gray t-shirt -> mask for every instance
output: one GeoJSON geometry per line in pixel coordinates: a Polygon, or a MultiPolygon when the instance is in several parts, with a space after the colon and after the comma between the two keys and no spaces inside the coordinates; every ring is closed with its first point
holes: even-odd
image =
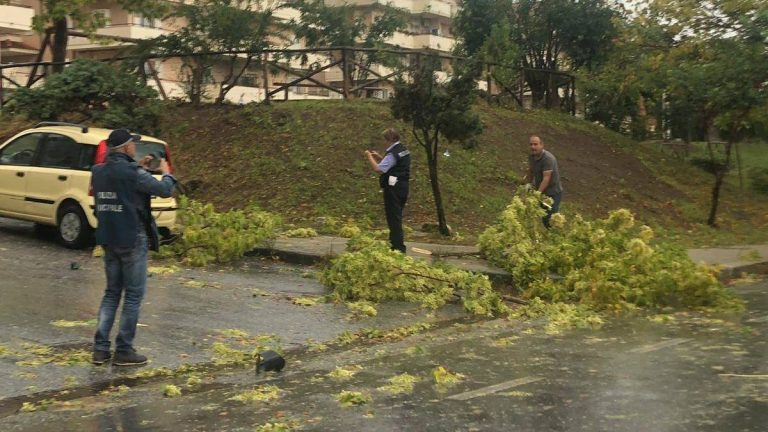
{"type": "Polygon", "coordinates": [[[552,196],[562,192],[557,161],[554,155],[546,150],[543,150],[543,153],[540,159],[536,160],[533,155],[529,155],[529,165],[532,170],[534,187],[538,189],[543,179],[543,172],[551,170],[552,173],[549,184],[544,192],[545,195],[552,196]]]}

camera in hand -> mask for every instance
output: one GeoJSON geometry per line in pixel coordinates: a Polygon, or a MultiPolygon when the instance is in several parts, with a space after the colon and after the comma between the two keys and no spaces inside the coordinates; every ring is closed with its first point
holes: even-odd
{"type": "Polygon", "coordinates": [[[161,163],[161,156],[155,153],[150,153],[146,156],[150,156],[151,158],[147,165],[147,170],[152,171],[158,171],[161,163]]]}

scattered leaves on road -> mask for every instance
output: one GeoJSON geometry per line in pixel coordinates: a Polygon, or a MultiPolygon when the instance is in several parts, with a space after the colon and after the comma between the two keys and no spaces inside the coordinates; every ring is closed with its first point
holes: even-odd
{"type": "Polygon", "coordinates": [[[413,392],[415,385],[420,379],[417,377],[406,373],[405,373],[389,378],[389,384],[378,388],[378,390],[395,395],[400,394],[409,394],[413,392]]]}
{"type": "Polygon", "coordinates": [[[163,395],[166,397],[170,398],[177,397],[182,395],[181,389],[178,387],[174,385],[170,384],[164,386],[163,391],[163,395]]]}
{"type": "Polygon", "coordinates": [[[120,385],[118,386],[111,386],[104,390],[100,392],[100,395],[111,396],[115,396],[123,394],[129,391],[130,389],[131,388],[125,385],[120,385]]]}
{"type": "Polygon", "coordinates": [[[94,327],[97,323],[97,319],[91,319],[89,320],[81,321],[77,321],[59,320],[51,321],[50,324],[56,327],[68,328],[77,327],[94,327]]]}
{"type": "Polygon", "coordinates": [[[167,266],[150,266],[147,270],[149,274],[154,275],[163,275],[172,274],[177,272],[181,270],[179,266],[173,265],[167,266]]]}
{"type": "Polygon", "coordinates": [[[55,352],[53,348],[47,346],[36,344],[26,343],[21,345],[24,351],[19,353],[15,353],[16,357],[21,358],[15,363],[20,366],[36,367],[47,364],[53,364],[59,366],[69,366],[90,363],[92,352],[80,349],[71,349],[58,352],[55,352]]]}
{"type": "Polygon", "coordinates": [[[337,399],[341,406],[346,407],[357,406],[366,404],[372,401],[371,397],[360,392],[352,391],[343,391],[337,395],[337,399]]]}
{"type": "Polygon", "coordinates": [[[320,299],[316,297],[296,297],[292,299],[292,303],[297,305],[304,306],[313,306],[317,305],[320,299]]]}
{"type": "Polygon", "coordinates": [[[268,402],[273,401],[279,398],[280,389],[276,386],[272,385],[265,385],[263,386],[259,386],[253,389],[242,392],[228,399],[231,400],[241,402],[268,402]]]}
{"type": "Polygon", "coordinates": [[[348,309],[353,312],[354,315],[359,316],[366,316],[371,317],[376,316],[378,312],[373,303],[366,301],[358,301],[356,302],[347,302],[345,303],[348,309]]]}
{"type": "Polygon", "coordinates": [[[452,372],[442,366],[438,366],[432,370],[432,376],[436,384],[440,388],[446,388],[454,385],[460,382],[465,379],[465,375],[458,373],[452,372]]]}
{"type": "Polygon", "coordinates": [[[325,375],[331,378],[337,380],[342,381],[351,379],[356,373],[360,372],[363,368],[358,365],[350,365],[343,367],[338,367],[325,375]]]}

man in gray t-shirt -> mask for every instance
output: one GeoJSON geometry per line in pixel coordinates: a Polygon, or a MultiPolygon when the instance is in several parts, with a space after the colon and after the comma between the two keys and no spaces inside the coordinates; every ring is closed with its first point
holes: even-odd
{"type": "Polygon", "coordinates": [[[544,225],[549,228],[551,215],[558,212],[562,196],[562,189],[557,161],[554,155],[544,149],[543,142],[540,137],[534,135],[529,138],[530,149],[529,164],[529,170],[526,180],[533,184],[534,188],[540,192],[552,198],[553,202],[551,208],[547,208],[547,214],[543,219],[544,225]]]}

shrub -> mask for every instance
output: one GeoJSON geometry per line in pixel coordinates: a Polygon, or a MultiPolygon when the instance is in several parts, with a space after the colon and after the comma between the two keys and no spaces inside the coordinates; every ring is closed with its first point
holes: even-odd
{"type": "Polygon", "coordinates": [[[20,88],[15,92],[9,107],[14,113],[23,114],[32,119],[43,120],[57,120],[67,116],[78,115],[109,128],[125,127],[139,132],[156,133],[159,122],[161,107],[156,91],[150,87],[137,76],[114,67],[106,63],[93,60],[77,59],[60,73],[48,77],[43,85],[35,88],[20,88]]]}

